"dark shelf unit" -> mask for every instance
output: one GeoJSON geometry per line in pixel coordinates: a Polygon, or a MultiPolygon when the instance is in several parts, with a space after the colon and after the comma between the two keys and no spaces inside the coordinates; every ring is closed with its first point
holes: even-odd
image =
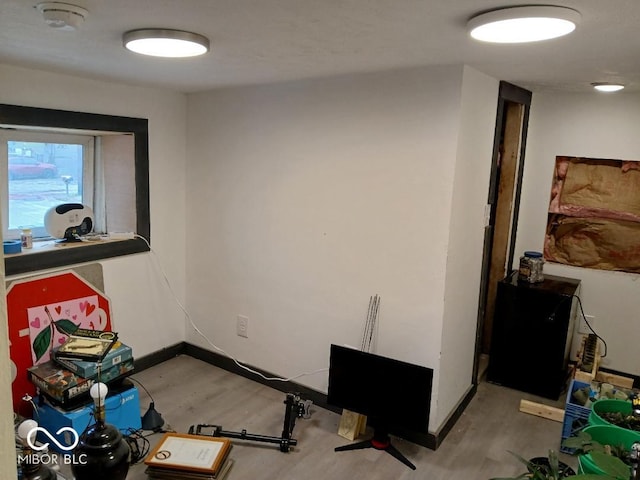
{"type": "Polygon", "coordinates": [[[487,379],[491,382],[547,398],[557,400],[566,387],[568,376],[568,366],[575,324],[577,297],[581,280],[544,274],[544,282],[532,284],[518,280],[518,271],[514,271],[498,284],[487,379]]]}

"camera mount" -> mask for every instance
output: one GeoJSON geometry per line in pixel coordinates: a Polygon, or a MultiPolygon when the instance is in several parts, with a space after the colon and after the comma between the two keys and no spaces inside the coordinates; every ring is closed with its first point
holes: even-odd
{"type": "Polygon", "coordinates": [[[223,437],[239,439],[249,441],[278,444],[280,451],[284,453],[289,452],[290,448],[297,445],[297,440],[292,437],[294,427],[297,418],[309,418],[312,401],[308,400],[302,400],[298,394],[288,393],[284,402],[286,406],[284,420],[282,435],[280,437],[260,435],[248,433],[245,429],[239,432],[223,430],[221,426],[208,424],[191,425],[187,433],[191,434],[216,437],[223,437]],[[209,434],[204,431],[209,429],[209,434]]]}

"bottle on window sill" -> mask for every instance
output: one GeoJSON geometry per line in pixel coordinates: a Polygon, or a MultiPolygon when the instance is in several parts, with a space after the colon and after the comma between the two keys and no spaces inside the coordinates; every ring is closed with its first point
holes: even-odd
{"type": "Polygon", "coordinates": [[[23,228],[21,234],[21,238],[22,248],[27,249],[29,249],[33,247],[33,241],[32,230],[29,228],[23,228]]]}

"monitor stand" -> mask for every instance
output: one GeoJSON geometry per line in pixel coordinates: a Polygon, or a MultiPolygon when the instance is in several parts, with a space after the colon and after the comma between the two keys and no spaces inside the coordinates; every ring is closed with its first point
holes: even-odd
{"type": "Polygon", "coordinates": [[[390,437],[386,430],[376,429],[372,439],[342,446],[336,447],[334,451],[342,451],[372,448],[385,451],[400,461],[413,470],[417,468],[400,452],[392,445],[390,437]]]}

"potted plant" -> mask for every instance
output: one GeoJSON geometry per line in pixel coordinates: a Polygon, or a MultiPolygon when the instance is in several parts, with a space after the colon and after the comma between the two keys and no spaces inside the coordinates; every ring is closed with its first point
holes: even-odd
{"type": "Polygon", "coordinates": [[[595,425],[586,428],[575,436],[563,440],[563,446],[574,449],[574,455],[577,455],[581,470],[585,473],[591,473],[600,474],[604,473],[600,465],[595,462],[595,458],[599,458],[599,463],[608,461],[607,456],[614,457],[624,463],[629,473],[632,469],[631,452],[632,446],[640,441],[640,433],[629,430],[621,429],[611,425],[595,425]]]}
{"type": "Polygon", "coordinates": [[[601,452],[592,452],[594,462],[601,468],[604,473],[600,474],[581,473],[577,474],[572,468],[558,460],[557,453],[553,450],[549,450],[548,457],[538,457],[527,460],[512,452],[509,452],[527,467],[527,471],[515,477],[494,478],[490,480],[559,480],[567,478],[574,480],[629,480],[630,476],[630,468],[619,459],[601,452]]]}
{"type": "Polygon", "coordinates": [[[631,402],[613,399],[602,399],[597,401],[592,406],[592,410],[589,419],[589,425],[612,425],[625,430],[640,432],[640,415],[634,414],[634,408],[631,402]]]}

